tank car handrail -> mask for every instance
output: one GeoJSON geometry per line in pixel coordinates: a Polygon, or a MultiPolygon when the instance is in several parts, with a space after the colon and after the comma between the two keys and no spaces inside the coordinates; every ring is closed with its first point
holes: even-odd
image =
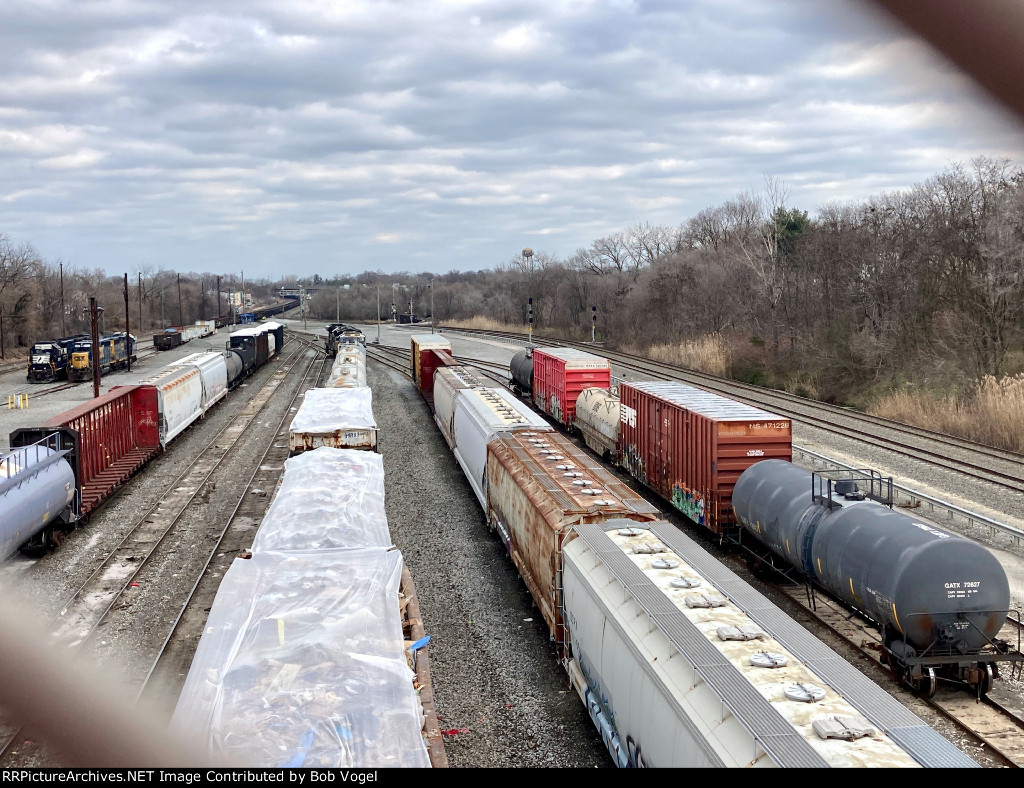
{"type": "MultiPolygon", "coordinates": [[[[949,519],[959,516],[966,520],[969,525],[982,524],[994,531],[1000,531],[1012,537],[1018,545],[1024,538],[1024,531],[962,507],[957,506],[920,492],[912,488],[894,482],[892,488],[895,493],[902,493],[905,498],[909,499],[912,507],[922,503],[927,503],[933,510],[937,508],[946,511],[949,515],[949,519]]],[[[850,470],[857,470],[852,466],[847,466],[829,457],[797,445],[793,444],[793,452],[839,469],[850,470]]],[[[898,498],[894,494],[894,501],[898,498]]]]}

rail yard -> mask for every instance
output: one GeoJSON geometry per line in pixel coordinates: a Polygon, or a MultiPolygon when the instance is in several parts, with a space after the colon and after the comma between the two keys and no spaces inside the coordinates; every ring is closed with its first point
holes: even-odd
{"type": "MultiPolygon", "coordinates": [[[[439,427],[410,357],[410,336],[424,336],[424,327],[380,327],[362,327],[366,349],[347,355],[342,343],[331,355],[345,359],[328,372],[324,328],[283,320],[285,340],[265,363],[152,459],[56,548],[39,559],[15,555],[1,569],[15,596],[49,622],[57,642],[117,669],[125,690],[170,719],[223,576],[250,548],[284,471],[291,444],[288,428],[306,390],[361,385],[372,391],[376,449],[383,459],[386,520],[415,588],[418,631],[431,637],[426,647],[430,708],[436,715],[431,766],[605,766],[659,762],[657,746],[613,745],[599,713],[581,703],[580,682],[567,672],[560,621],[538,593],[542,573],[516,556],[515,537],[489,530],[486,494],[463,473],[473,463],[439,427]]],[[[819,470],[836,463],[891,474],[900,492],[896,508],[987,546],[1006,573],[1012,610],[1024,608],[1024,527],[1018,457],[865,418],[774,392],[709,379],[589,346],[573,350],[610,359],[607,384],[677,379],[792,420],[793,462],[819,470]]],[[[663,522],[648,532],[710,579],[731,585],[711,567],[720,563],[789,617],[789,627],[801,625],[876,689],[855,683],[862,714],[898,700],[874,725],[873,740],[881,741],[887,718],[896,729],[940,731],[952,760],[921,765],[1024,765],[1021,688],[1015,661],[1001,662],[1000,677],[973,694],[941,684],[930,700],[899,686],[879,658],[883,648],[875,630],[819,594],[753,574],[741,556],[695,530],[682,514],[619,468],[603,466],[577,435],[562,436],[535,411],[526,420],[566,456],[604,476],[604,490],[627,489],[645,506],[663,522]]],[[[442,331],[451,362],[471,368],[474,387],[508,389],[510,364],[525,338],[442,331]]],[[[90,385],[32,384],[28,408],[0,412],[3,438],[88,403],[90,385]]],[[[228,328],[157,353],[142,342],[131,372],[113,371],[102,379],[105,388],[135,384],[198,352],[223,348],[228,328]]],[[[62,756],[12,720],[4,720],[1,766],[59,765],[62,756]]],[[[793,749],[770,753],[777,766],[825,757],[824,765],[846,765],[835,744],[793,742],[793,749]]],[[[580,546],[607,551],[606,536],[581,527],[571,558],[577,590],[587,560],[580,546]]],[[[26,393],[23,368],[0,377],[7,393],[26,393]]],[[[772,645],[801,639],[787,629],[766,632],[772,645]]],[[[1008,622],[998,636],[1019,651],[1019,632],[1008,622]]],[[[503,448],[507,469],[528,445],[503,448]]],[[[806,687],[826,682],[819,674],[797,681],[806,687]]],[[[566,347],[564,343],[536,338],[536,346],[566,347]]]]}

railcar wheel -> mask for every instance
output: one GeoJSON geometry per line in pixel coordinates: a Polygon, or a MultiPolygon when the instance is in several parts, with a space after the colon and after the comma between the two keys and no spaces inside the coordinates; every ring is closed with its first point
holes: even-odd
{"type": "Polygon", "coordinates": [[[934,668],[927,668],[925,675],[921,678],[919,693],[923,698],[933,698],[937,689],[937,676],[934,668]]]}
{"type": "Polygon", "coordinates": [[[982,666],[982,675],[977,686],[978,697],[981,698],[987,695],[993,688],[995,678],[992,663],[987,663],[982,666]]]}

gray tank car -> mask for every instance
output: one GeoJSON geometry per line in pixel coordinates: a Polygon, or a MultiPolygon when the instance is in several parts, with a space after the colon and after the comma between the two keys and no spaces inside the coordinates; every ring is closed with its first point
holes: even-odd
{"type": "Polygon", "coordinates": [[[982,696],[991,688],[1000,659],[1013,659],[1007,643],[996,638],[1010,609],[1008,578],[996,557],[982,546],[873,501],[884,480],[876,474],[863,474],[860,479],[834,479],[825,474],[813,474],[782,460],[765,460],[745,469],[735,485],[732,502],[738,521],[756,540],[843,603],[858,610],[878,625],[882,634],[886,660],[897,678],[928,697],[934,693],[939,678],[965,683],[982,696]]]}
{"type": "Polygon", "coordinates": [[[77,488],[74,471],[66,457],[69,452],[49,446],[46,441],[13,449],[0,460],[0,560],[7,558],[21,548],[27,552],[42,551],[58,543],[64,528],[77,520],[77,488]]]}
{"type": "Polygon", "coordinates": [[[510,385],[514,393],[528,396],[532,402],[533,374],[533,353],[532,348],[525,348],[514,355],[510,363],[511,380],[510,385]]]}

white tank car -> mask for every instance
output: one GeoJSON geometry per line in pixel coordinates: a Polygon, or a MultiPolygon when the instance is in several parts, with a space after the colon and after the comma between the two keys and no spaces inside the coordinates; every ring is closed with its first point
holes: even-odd
{"type": "Polygon", "coordinates": [[[563,545],[563,605],[567,631],[567,669],[613,756],[621,766],[684,767],[969,767],[977,764],[739,578],[676,527],[663,521],[645,524],[625,520],[577,526],[576,537],[563,545]]]}
{"type": "Polygon", "coordinates": [[[604,388],[587,388],[580,393],[577,399],[575,414],[575,426],[582,435],[587,446],[596,453],[613,461],[617,461],[618,453],[620,414],[620,401],[617,395],[604,388]]]}
{"type": "Polygon", "coordinates": [[[65,457],[67,453],[40,444],[13,449],[0,459],[0,547],[0,559],[5,559],[17,551],[20,546],[41,532],[51,523],[61,517],[65,523],[76,519],[74,511],[76,488],[74,472],[65,457]]]}

